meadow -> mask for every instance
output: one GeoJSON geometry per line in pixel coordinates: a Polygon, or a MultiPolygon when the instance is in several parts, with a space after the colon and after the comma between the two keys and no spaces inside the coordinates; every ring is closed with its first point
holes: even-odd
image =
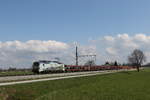
{"type": "Polygon", "coordinates": [[[33,83],[14,85],[10,86],[6,86],[0,87],[0,100],[150,100],[150,69],[145,69],[139,72],[135,71],[129,72],[121,72],[110,74],[92,76],[76,78],[65,79],[59,80],[48,81],[33,83]]]}
{"type": "Polygon", "coordinates": [[[25,75],[30,75],[34,73],[30,70],[13,70],[11,71],[1,71],[0,73],[0,77],[7,76],[12,76],[25,75]]]}

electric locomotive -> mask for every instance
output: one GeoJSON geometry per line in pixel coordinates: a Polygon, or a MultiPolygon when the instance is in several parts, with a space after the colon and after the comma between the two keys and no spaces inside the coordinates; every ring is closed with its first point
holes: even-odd
{"type": "Polygon", "coordinates": [[[32,68],[32,72],[36,73],[49,72],[64,72],[65,70],[65,65],[64,64],[57,61],[47,61],[43,60],[45,61],[37,61],[33,63],[32,68]]]}

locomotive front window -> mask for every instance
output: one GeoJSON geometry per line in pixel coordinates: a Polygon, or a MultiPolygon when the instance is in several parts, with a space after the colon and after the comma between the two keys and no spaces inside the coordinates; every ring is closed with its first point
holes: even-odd
{"type": "Polygon", "coordinates": [[[39,66],[39,63],[38,62],[34,62],[33,66],[34,65],[35,66],[39,66]]]}

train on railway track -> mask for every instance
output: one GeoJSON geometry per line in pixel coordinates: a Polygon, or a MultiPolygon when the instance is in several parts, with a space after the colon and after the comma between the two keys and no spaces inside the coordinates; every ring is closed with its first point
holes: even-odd
{"type": "Polygon", "coordinates": [[[78,65],[66,65],[57,61],[37,61],[33,63],[32,68],[32,72],[37,73],[52,72],[76,72],[87,71],[91,71],[106,70],[113,70],[126,69],[130,69],[134,68],[130,66],[131,67],[127,66],[109,66],[103,65],[99,66],[99,65],[92,66],[84,65],[85,66],[81,65],[76,66],[78,65]]]}

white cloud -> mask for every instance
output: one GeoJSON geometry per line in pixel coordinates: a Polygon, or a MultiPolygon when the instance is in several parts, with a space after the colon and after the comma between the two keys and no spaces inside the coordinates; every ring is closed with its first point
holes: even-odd
{"type": "Polygon", "coordinates": [[[133,41],[127,41],[122,43],[122,47],[127,48],[131,48],[135,49],[139,47],[138,44],[137,44],[133,41]]]}
{"type": "Polygon", "coordinates": [[[135,41],[146,43],[150,42],[150,36],[146,36],[145,34],[137,34],[134,36],[134,40],[137,40],[135,41]]]}
{"type": "Polygon", "coordinates": [[[106,47],[106,52],[111,55],[117,55],[117,50],[115,48],[109,47],[107,49],[106,47]]]}
{"type": "Polygon", "coordinates": [[[127,41],[131,39],[130,38],[128,34],[124,33],[125,34],[119,34],[118,33],[117,38],[127,41]]]}
{"type": "Polygon", "coordinates": [[[107,41],[113,42],[115,40],[114,37],[110,36],[104,36],[104,39],[107,41]]]}
{"type": "Polygon", "coordinates": [[[3,43],[1,41],[0,45],[0,49],[3,49],[13,51],[24,50],[38,52],[47,52],[51,51],[67,49],[68,47],[69,46],[65,43],[60,42],[56,41],[49,40],[49,41],[32,40],[31,40],[26,42],[14,41],[10,41],[3,43]]]}

